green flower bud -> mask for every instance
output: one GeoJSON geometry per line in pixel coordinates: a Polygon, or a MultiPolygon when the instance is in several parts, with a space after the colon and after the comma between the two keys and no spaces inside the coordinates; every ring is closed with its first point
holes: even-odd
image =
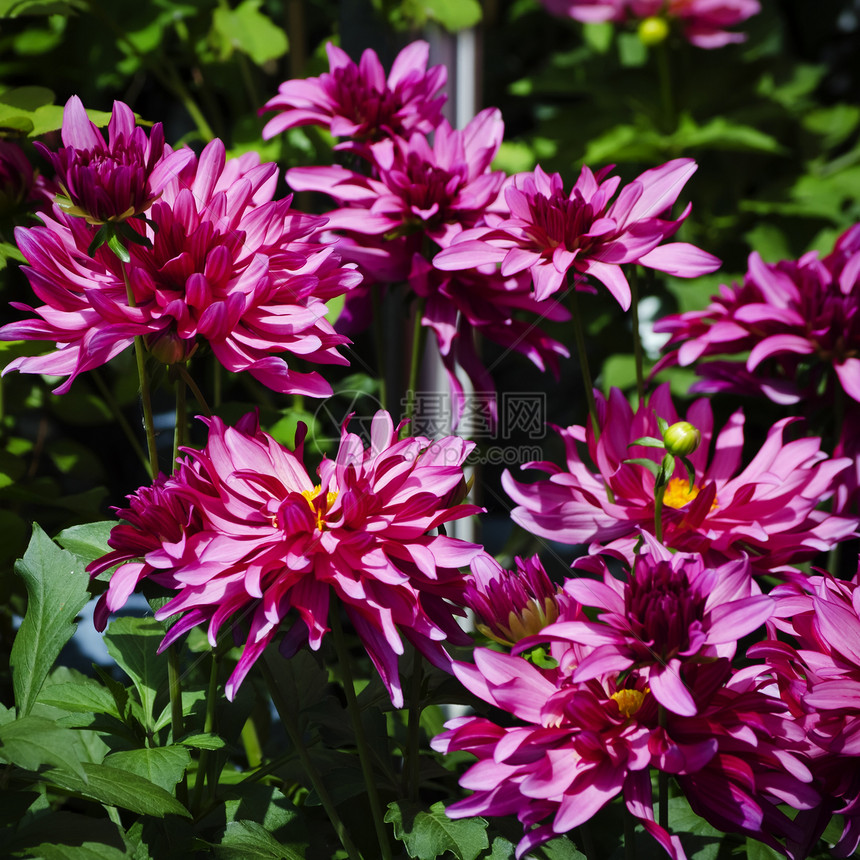
{"type": "Polygon", "coordinates": [[[664,18],[656,17],[649,17],[642,20],[638,27],[638,35],[641,42],[648,46],[656,45],[665,40],[669,34],[669,26],[667,22],[664,18]]]}
{"type": "Polygon", "coordinates": [[[662,435],[666,451],[673,456],[686,456],[694,452],[701,442],[701,432],[693,425],[686,421],[679,421],[669,426],[662,435]]]}

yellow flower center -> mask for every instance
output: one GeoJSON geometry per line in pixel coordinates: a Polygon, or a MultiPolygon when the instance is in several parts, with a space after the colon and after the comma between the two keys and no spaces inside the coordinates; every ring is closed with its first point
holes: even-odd
{"type": "Polygon", "coordinates": [[[671,478],[664,492],[663,501],[664,505],[677,509],[683,507],[694,500],[700,492],[700,488],[694,485],[691,490],[689,480],[682,478],[671,478]]]}
{"type": "Polygon", "coordinates": [[[623,717],[628,718],[637,712],[643,703],[646,691],[642,691],[634,689],[622,689],[612,694],[610,698],[616,702],[620,713],[623,717]]]}
{"type": "Polygon", "coordinates": [[[311,490],[305,490],[300,494],[306,499],[311,510],[315,515],[317,529],[323,530],[325,526],[325,516],[331,508],[338,494],[337,490],[327,492],[324,504],[320,504],[317,500],[322,490],[321,485],[318,485],[311,490]]]}

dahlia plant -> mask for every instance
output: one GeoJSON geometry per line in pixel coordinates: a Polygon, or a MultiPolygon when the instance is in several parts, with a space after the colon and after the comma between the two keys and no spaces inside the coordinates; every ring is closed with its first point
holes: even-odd
{"type": "MultiPolygon", "coordinates": [[[[52,539],[38,526],[16,569],[28,592],[8,587],[9,678],[0,712],[1,842],[10,857],[306,857],[310,860],[434,860],[549,860],[662,854],[678,860],[763,852],[796,860],[853,855],[860,844],[860,579],[853,555],[860,537],[856,293],[860,264],[860,227],[842,224],[832,251],[773,264],[753,248],[742,284],[723,288],[707,310],[672,313],[663,274],[692,280],[721,265],[706,246],[735,260],[744,229],[721,241],[731,177],[708,189],[687,147],[756,145],[765,159],[767,134],[684,137],[701,105],[675,113],[670,90],[662,91],[665,127],[648,129],[646,96],[631,92],[645,130],[620,161],[638,161],[626,185],[612,167],[569,162],[610,148],[609,134],[590,147],[530,153],[505,144],[502,110],[488,106],[458,129],[443,117],[449,68],[430,62],[443,37],[403,46],[388,71],[370,48],[357,59],[330,40],[316,57],[329,71],[283,82],[271,99],[255,98],[255,72],[279,59],[266,53],[281,33],[260,3],[221,4],[199,32],[190,8],[157,32],[209,57],[191,65],[188,85],[166,58],[147,66],[172,86],[197,127],[179,147],[117,100],[102,132],[78,95],[66,101],[59,134],[36,142],[43,173],[10,141],[0,141],[0,214],[19,220],[9,261],[24,258],[9,298],[18,318],[1,326],[5,376],[0,444],[0,521],[11,546],[34,498],[52,513],[52,539]],[[243,96],[207,93],[207,106],[251,101],[265,141],[279,137],[286,170],[262,161],[239,124],[236,149],[213,133],[194,99],[223,75],[210,64],[239,52],[243,96]],[[54,490],[44,464],[60,473],[85,443],[64,437],[78,397],[114,416],[130,447],[91,434],[109,453],[82,460],[71,499],[54,490]],[[492,421],[438,432],[416,427],[415,388],[438,369],[423,358],[428,329],[447,384],[455,418],[478,403],[492,421]],[[91,674],[56,662],[80,611],[90,611],[111,657],[91,674]],[[640,338],[640,266],[669,338],[648,379],[640,338]],[[137,487],[106,519],[83,473],[109,462],[110,503],[137,487]],[[630,352],[633,356],[629,396],[609,363],[590,381],[589,354],[630,352]],[[696,369],[709,399],[688,399],[679,367],[696,369]],[[125,463],[146,436],[146,476],[125,463]],[[501,364],[512,351],[531,359],[520,377],[501,364]],[[540,456],[515,448],[516,433],[528,434],[540,456]],[[202,413],[189,429],[186,386],[202,413]],[[120,355],[134,345],[137,380],[120,355]],[[387,390],[392,365],[409,381],[387,390]],[[550,370],[558,387],[526,375],[550,370]]],[[[641,21],[641,41],[660,42],[675,25],[694,46],[715,48],[744,38],[734,27],[759,11],[758,2],[544,2],[548,10],[584,21],[641,21]]],[[[46,129],[52,110],[26,110],[43,88],[2,90],[3,134],[46,129]]],[[[298,68],[303,32],[289,3],[291,68],[298,68]]],[[[810,113],[807,132],[836,118],[852,134],[852,112],[810,113]]],[[[610,28],[589,29],[588,47],[610,28]]]]}

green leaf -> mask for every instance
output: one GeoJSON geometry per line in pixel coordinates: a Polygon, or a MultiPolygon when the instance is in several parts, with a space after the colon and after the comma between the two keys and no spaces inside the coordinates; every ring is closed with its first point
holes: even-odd
{"type": "Polygon", "coordinates": [[[128,853],[112,846],[97,842],[88,841],[78,845],[57,845],[50,843],[45,843],[35,848],[32,856],[37,856],[45,860],[122,860],[129,857],[128,853]]]}
{"type": "Polygon", "coordinates": [[[62,531],[56,536],[56,541],[65,549],[71,552],[84,562],[88,563],[102,556],[111,550],[107,542],[113,528],[117,525],[117,521],[104,521],[73,526],[62,531]]]}
{"type": "Polygon", "coordinates": [[[404,843],[410,857],[431,860],[450,850],[460,860],[476,860],[480,853],[490,847],[486,831],[487,823],[482,817],[453,821],[446,816],[443,802],[437,802],[426,812],[421,806],[402,801],[394,801],[388,805],[385,821],[393,824],[395,837],[404,843]]]}
{"type": "Polygon", "coordinates": [[[56,770],[46,772],[45,777],[58,786],[108,805],[117,806],[140,814],[161,817],[170,814],[191,817],[187,809],[175,798],[163,788],[136,774],[105,765],[85,762],[84,766],[87,782],[71,774],[56,770]]]}
{"type": "Polygon", "coordinates": [[[116,703],[110,691],[104,686],[89,678],[73,682],[59,683],[44,687],[38,697],[38,702],[75,713],[98,713],[107,714],[119,718],[120,714],[116,703]]]}
{"type": "Polygon", "coordinates": [[[168,677],[167,656],[156,653],[165,630],[160,623],[152,618],[137,618],[127,616],[114,619],[103,636],[108,652],[131,679],[140,697],[145,728],[154,729],[153,715],[157,697],[168,690],[168,677]]]}
{"type": "Polygon", "coordinates": [[[571,840],[565,837],[557,837],[545,843],[541,846],[541,850],[546,858],[546,860],[587,860],[586,855],[579,851],[571,840]]]}
{"type": "Polygon", "coordinates": [[[25,770],[36,771],[44,765],[61,768],[77,775],[86,783],[87,776],[81,761],[85,756],[78,734],[72,730],[58,727],[53,721],[35,716],[25,716],[0,727],[0,758],[25,770]]]}
{"type": "Polygon", "coordinates": [[[641,437],[635,440],[634,440],[628,444],[628,448],[634,446],[640,446],[665,449],[665,445],[664,441],[655,437],[641,437]]]}
{"type": "Polygon", "coordinates": [[[258,858],[277,860],[304,860],[305,855],[279,843],[261,824],[251,821],[235,821],[229,823],[220,844],[213,845],[214,855],[219,860],[240,860],[258,858]]]}
{"type": "Polygon", "coordinates": [[[418,4],[421,8],[426,18],[440,24],[449,31],[453,32],[477,25],[481,20],[482,12],[480,4],[474,0],[419,0],[418,4]]]}
{"type": "Polygon", "coordinates": [[[622,463],[642,466],[652,472],[656,479],[660,471],[660,466],[652,460],[645,458],[630,458],[622,461],[622,463]]]}
{"type": "Polygon", "coordinates": [[[216,735],[209,733],[201,733],[186,736],[178,741],[184,746],[196,749],[202,749],[215,750],[224,748],[227,744],[224,740],[216,735]]]}
{"type": "Polygon", "coordinates": [[[191,761],[190,752],[182,745],[171,745],[164,747],[159,747],[117,752],[109,755],[105,759],[104,764],[142,777],[170,792],[181,779],[191,761]]]}
{"type": "Polygon", "coordinates": [[[747,836],[746,843],[746,856],[747,860],[783,860],[783,855],[764,844],[747,836]]]}
{"type": "Polygon", "coordinates": [[[228,59],[235,48],[246,54],[259,66],[285,55],[288,49],[288,40],[285,32],[268,17],[259,11],[263,0],[244,0],[234,10],[222,5],[214,10],[212,18],[213,34],[219,43],[221,58],[228,59]]]}
{"type": "Polygon", "coordinates": [[[32,708],[46,677],[62,648],[75,632],[74,619],[89,598],[87,587],[89,578],[76,558],[56,545],[38,525],[34,524],[32,537],[23,558],[16,562],[15,571],[25,582],[28,595],[27,611],[15,638],[10,657],[16,705],[20,716],[27,715],[32,708]]]}

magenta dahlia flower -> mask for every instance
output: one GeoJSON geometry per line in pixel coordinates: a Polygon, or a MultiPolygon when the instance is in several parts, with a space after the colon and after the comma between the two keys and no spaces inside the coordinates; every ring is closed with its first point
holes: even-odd
{"type": "Polygon", "coordinates": [[[542,4],[550,13],[560,17],[568,17],[581,22],[615,21],[620,22],[657,18],[678,23],[684,38],[696,47],[711,49],[746,40],[746,35],[728,29],[759,13],[761,9],[759,0],[541,0],[542,4]]]}
{"type": "Polygon", "coordinates": [[[675,233],[690,211],[689,203],[678,219],[670,222],[657,217],[673,205],[683,187],[697,167],[692,159],[677,159],[645,172],[623,188],[612,203],[621,178],[609,176],[611,166],[594,174],[585,164],[569,195],[564,193],[561,174],[548,175],[538,166],[534,172],[514,175],[503,193],[509,210],[504,216],[487,215],[486,224],[459,233],[433,260],[434,266],[447,272],[500,262],[502,275],[508,276],[527,270],[532,276],[536,298],[541,301],[562,289],[570,276],[587,275],[602,283],[625,310],[630,306],[631,292],[620,265],[635,263],[681,277],[695,277],[719,268],[718,259],[689,243],[660,244],[675,233]]]}
{"type": "MultiPolygon", "coordinates": [[[[465,605],[474,612],[476,628],[486,636],[510,648],[524,638],[538,633],[558,618],[560,609],[569,602],[559,586],[553,584],[537,556],[524,559],[516,557],[514,570],[506,570],[488,554],[481,554],[473,559],[463,598],[465,605]]],[[[569,609],[565,617],[571,617],[576,610],[569,609]]]]}
{"type": "Polygon", "coordinates": [[[226,686],[230,698],[270,641],[283,634],[282,651],[289,656],[305,643],[318,650],[326,630],[332,595],[340,601],[398,708],[404,703],[398,673],[398,655],[403,654],[402,634],[437,666],[450,665],[443,643],[467,644],[470,640],[456,622],[466,579],[458,570],[482,550],[479,546],[431,532],[441,525],[482,510],[460,502],[466,493],[462,464],[474,444],[454,436],[435,441],[417,436],[401,439],[388,414],[380,410],[372,421],[370,447],[344,428],[336,459],[321,462],[316,483],[303,466],[302,437],[293,453],[262,432],[253,413],[231,428],[216,418],[207,420],[210,435],[203,450],[187,449],[173,476],[139,492],[130,509],[117,512],[130,524],[114,528],[110,541],[113,551],[88,567],[93,575],[125,561],[113,575],[96,616],[99,624],[123,605],[134,585],[145,577],[177,593],[155,616],[160,619],[182,614],[162,642],[162,649],[195,625],[206,624],[213,647],[223,624],[229,620],[237,628],[248,624],[244,651],[226,686]]]}
{"type": "MultiPolygon", "coordinates": [[[[502,141],[504,126],[499,109],[489,108],[480,112],[462,131],[453,129],[446,120],[435,130],[432,145],[425,134],[416,131],[409,136],[381,140],[370,147],[369,156],[375,175],[368,176],[337,165],[293,168],[287,171],[287,182],[294,190],[323,192],[345,206],[329,213],[330,228],[361,236],[389,238],[393,235],[425,235],[444,248],[458,232],[477,224],[497,198],[505,176],[502,172],[490,172],[489,167],[502,141]]],[[[419,240],[414,250],[421,249],[419,240]]]]}
{"type": "Polygon", "coordinates": [[[825,389],[825,405],[832,404],[834,383],[856,402],[860,397],[860,225],[855,225],[840,236],[832,252],[821,260],[814,251],[797,260],[766,264],[755,251],[750,255],[748,270],[742,285],[722,286],[706,310],[672,315],[657,322],[654,329],[670,334],[665,355],[654,372],[673,364],[694,365],[704,380],[694,386],[699,391],[732,391],[736,393],[759,393],[783,405],[819,398],[818,391],[825,389]],[[715,360],[717,356],[747,355],[745,362],[715,360]]]}
{"type": "Polygon", "coordinates": [[[16,219],[30,212],[49,210],[57,189],[42,176],[36,172],[21,147],[16,143],[0,139],[0,218],[16,219]]]}
{"type": "Polygon", "coordinates": [[[16,240],[29,265],[23,268],[42,306],[13,305],[37,318],[8,324],[0,330],[2,340],[55,340],[58,349],[42,356],[17,358],[4,369],[69,377],[54,392],[65,393],[79,373],[102,365],[131,345],[138,334],[158,360],[168,365],[186,361],[205,342],[225,369],[248,372],[272,390],[326,397],[332,388],[318,373],[291,370],[281,354],[290,353],[315,364],[348,363],[336,350],[348,339],[335,333],[327,319],[325,302],[361,282],[360,273],[342,266],[332,247],[309,239],[326,220],[291,210],[290,199],[273,200],[277,168],[273,163],[260,165],[256,153],[225,161],[224,145],[217,139],[166,185],[147,215],[151,225],[136,219],[128,223],[148,238],[148,245],[129,244],[130,263],[123,264],[105,246],[89,255],[95,229],[56,208],[42,226],[16,229],[16,240]],[[134,301],[129,301],[126,278],[134,301]]]}
{"type": "Polygon", "coordinates": [[[613,575],[598,555],[577,560],[573,567],[601,574],[602,583],[586,578],[572,578],[564,584],[565,593],[582,605],[598,611],[596,620],[561,620],[542,629],[539,638],[548,640],[558,636],[591,648],[572,674],[573,681],[585,681],[611,673],[622,673],[634,668],[644,675],[656,700],[671,712],[689,717],[696,714],[696,702],[682,680],[682,663],[734,657],[737,640],[761,627],[773,612],[773,600],[760,592],[753,582],[747,557],[709,568],[698,554],[672,553],[646,533],[644,552],[637,554],[631,572],[624,580],[613,575]]]}
{"type": "Polygon", "coordinates": [[[777,808],[784,801],[801,810],[814,808],[821,798],[809,784],[812,777],[799,758],[807,743],[802,732],[786,715],[784,704],[759,690],[755,681],[740,673],[733,675],[727,658],[683,666],[684,680],[695,703],[695,717],[659,712],[658,702],[642,676],[634,670],[623,674],[609,673],[582,683],[572,678],[586,650],[558,635],[551,646],[558,668],[539,668],[522,658],[478,647],[474,653],[475,665],[454,662],[453,671],[466,688],[488,703],[515,716],[518,724],[504,728],[483,717],[468,716],[451,720],[431,744],[439,752],[468,751],[478,759],[460,779],[460,785],[474,793],[446,808],[449,818],[517,815],[526,831],[515,852],[520,859],[537,846],[584,823],[616,796],[622,795],[628,810],[674,860],[686,858],[679,836],[672,836],[654,820],[651,767],[675,776],[698,814],[722,829],[744,833],[784,851],[781,840],[799,840],[802,830],[777,808]]]}
{"type": "Polygon", "coordinates": [[[825,801],[818,810],[801,814],[814,842],[835,813],[845,819],[842,833],[833,851],[835,857],[852,856],[860,845],[860,772],[857,767],[860,753],[860,578],[842,582],[827,574],[810,577],[806,581],[779,586],[772,592],[777,601],[777,611],[770,623],[772,637],[749,648],[750,657],[765,659],[775,676],[780,693],[811,742],[808,764],[825,801]]]}
{"type": "Polygon", "coordinates": [[[193,152],[186,148],[173,151],[165,144],[161,123],[154,124],[148,138],[143,128],[137,127],[133,111],[122,102],[115,101],[109,126],[107,144],[99,130],[89,118],[79,96],[72,96],[65,105],[61,136],[64,146],[55,153],[39,142],[34,143],[52,163],[61,192],[69,199],[60,201],[60,205],[71,214],[85,217],[90,224],[122,221],[147,211],[165,188],[193,158],[193,152]]]}
{"type": "MultiPolygon", "coordinates": [[[[710,565],[748,553],[758,573],[807,559],[857,534],[857,519],[829,514],[818,507],[833,494],[834,479],[851,464],[847,458],[828,459],[817,438],[785,439],[786,430],[800,419],[784,419],[773,426],[763,446],[741,470],[744,413],[736,411],[716,437],[712,456],[713,418],[709,402],[704,399],[692,403],[686,419],[700,430],[703,442],[688,458],[696,474],[692,489],[686,472],[679,464],[663,493],[662,523],[665,546],[678,550],[701,553],[710,565]]],[[[596,395],[600,434],[597,440],[590,425],[558,429],[566,448],[566,468],[547,461],[524,465],[547,472],[550,478],[529,484],[517,483],[506,470],[502,484],[517,505],[511,517],[532,534],[574,545],[598,541],[632,561],[634,545],[642,532],[655,533],[655,476],[647,467],[625,460],[650,459],[658,466],[663,450],[630,444],[639,438],[659,436],[657,416],[672,424],[679,420],[665,383],[634,414],[624,394],[614,388],[608,400],[596,395]],[[585,463],[580,446],[584,444],[596,472],[585,463]]]]}
{"type": "Polygon", "coordinates": [[[365,49],[358,65],[340,48],[331,43],[326,44],[330,71],[314,78],[290,80],[280,84],[278,95],[269,100],[259,112],[278,111],[277,115],[268,121],[262,132],[263,139],[267,140],[291,128],[304,125],[318,125],[329,129],[333,137],[346,138],[335,148],[354,148],[384,137],[407,136],[413,132],[429,133],[440,125],[445,95],[438,95],[447,78],[446,66],[438,65],[428,69],[429,45],[423,41],[415,41],[398,53],[387,79],[379,58],[373,50],[365,49]]]}

